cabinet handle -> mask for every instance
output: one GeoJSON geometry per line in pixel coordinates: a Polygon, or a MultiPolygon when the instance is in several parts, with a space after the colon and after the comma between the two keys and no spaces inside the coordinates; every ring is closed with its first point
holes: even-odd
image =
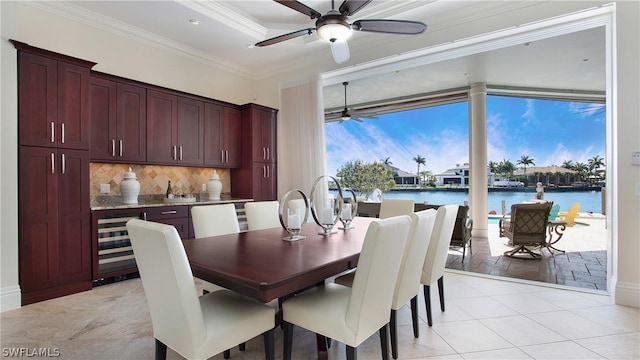
{"type": "Polygon", "coordinates": [[[177,160],[177,146],[173,146],[173,160],[177,160]]]}
{"type": "Polygon", "coordinates": [[[181,146],[179,146],[179,160],[181,160],[182,162],[183,158],[183,147],[181,146]]]}
{"type": "Polygon", "coordinates": [[[177,211],[176,210],[173,210],[169,211],[162,211],[161,213],[162,215],[173,214],[177,214],[177,211]]]}
{"type": "Polygon", "coordinates": [[[266,148],[267,152],[267,159],[265,160],[270,160],[270,148],[268,147],[266,148]]]}
{"type": "Polygon", "coordinates": [[[123,155],[123,141],[121,138],[119,141],[119,156],[122,157],[123,155]]]}
{"type": "Polygon", "coordinates": [[[65,144],[65,125],[63,122],[61,125],[61,143],[65,144]]]}
{"type": "Polygon", "coordinates": [[[267,177],[266,176],[266,172],[264,164],[263,166],[263,178],[267,177]]]}
{"type": "Polygon", "coordinates": [[[270,166],[266,166],[267,170],[267,178],[270,178],[270,166]]]}
{"type": "Polygon", "coordinates": [[[225,163],[228,163],[229,162],[228,158],[229,159],[228,151],[226,149],[225,151],[225,163]]]}
{"type": "Polygon", "coordinates": [[[51,153],[51,173],[54,174],[55,174],[55,154],[53,153],[51,153]]]}
{"type": "Polygon", "coordinates": [[[65,153],[61,154],[61,159],[62,165],[61,163],[62,169],[62,174],[65,174],[66,172],[66,163],[65,154],[63,154],[65,153]]]}
{"type": "Polygon", "coordinates": [[[263,147],[263,159],[266,160],[266,149],[267,148],[263,147]]]}
{"type": "Polygon", "coordinates": [[[51,122],[51,142],[54,143],[55,141],[55,126],[54,122],[51,122]]]}
{"type": "Polygon", "coordinates": [[[142,219],[146,221],[147,219],[147,214],[148,213],[144,212],[142,214],[142,219]]]}
{"type": "Polygon", "coordinates": [[[112,139],[112,157],[113,157],[117,156],[115,154],[115,139],[112,139]]]}
{"type": "Polygon", "coordinates": [[[221,150],[221,163],[224,163],[225,162],[225,158],[224,154],[225,152],[222,148],[221,150]]]}

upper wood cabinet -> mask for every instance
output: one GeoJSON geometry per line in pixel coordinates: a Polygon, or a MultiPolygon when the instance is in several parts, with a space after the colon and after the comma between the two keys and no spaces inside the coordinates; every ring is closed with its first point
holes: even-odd
{"type": "Polygon", "coordinates": [[[152,163],[165,164],[204,165],[204,146],[203,142],[204,122],[204,101],[180,97],[169,93],[148,89],[147,94],[147,162],[152,163]]]}
{"type": "Polygon", "coordinates": [[[239,167],[241,163],[241,151],[240,147],[241,141],[240,137],[241,131],[241,114],[239,109],[233,108],[212,103],[205,102],[204,143],[204,165],[226,168],[230,168],[239,167]]]}
{"type": "MultiPolygon", "coordinates": [[[[19,145],[55,147],[88,150],[90,145],[90,133],[89,82],[91,63],[72,58],[67,62],[55,58],[22,51],[19,57],[19,82],[18,86],[19,100],[19,145]]],[[[13,42],[20,51],[24,49],[33,50],[29,45],[13,42]]]]}
{"type": "Polygon", "coordinates": [[[250,125],[251,137],[252,161],[269,162],[276,162],[277,157],[276,150],[276,111],[272,109],[267,108],[252,104],[243,107],[243,115],[247,120],[247,125],[250,125]]]}
{"type": "Polygon", "coordinates": [[[146,88],[93,76],[90,83],[91,103],[91,159],[99,161],[120,162],[137,162],[142,163],[146,161],[146,88]]]}

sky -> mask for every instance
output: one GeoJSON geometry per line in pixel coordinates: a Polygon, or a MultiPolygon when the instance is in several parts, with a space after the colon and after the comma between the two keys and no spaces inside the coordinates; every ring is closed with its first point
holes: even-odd
{"type": "MultiPolygon", "coordinates": [[[[387,158],[397,168],[415,174],[418,166],[412,159],[418,155],[426,158],[426,166],[421,166],[420,171],[430,171],[436,175],[459,164],[468,163],[468,153],[469,135],[467,102],[456,103],[389,114],[379,115],[377,119],[366,119],[362,122],[350,121],[325,123],[327,158],[327,172],[333,176],[345,162],[360,160],[370,163],[376,161],[380,162],[387,158]]],[[[488,161],[499,162],[506,159],[515,164],[524,154],[533,159],[536,166],[562,165],[565,160],[586,163],[596,155],[605,158],[605,114],[601,104],[495,96],[487,96],[487,143],[488,161]]]]}

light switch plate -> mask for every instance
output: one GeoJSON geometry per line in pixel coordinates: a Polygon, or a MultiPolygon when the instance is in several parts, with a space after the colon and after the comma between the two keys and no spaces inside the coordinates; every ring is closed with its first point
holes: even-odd
{"type": "Polygon", "coordinates": [[[100,184],[100,193],[105,194],[111,193],[110,192],[110,184],[100,184]]]}
{"type": "Polygon", "coordinates": [[[206,184],[201,184],[201,190],[202,192],[206,192],[207,191],[206,186],[206,184]]]}
{"type": "Polygon", "coordinates": [[[632,154],[632,165],[640,166],[640,151],[634,151],[632,154]]]}

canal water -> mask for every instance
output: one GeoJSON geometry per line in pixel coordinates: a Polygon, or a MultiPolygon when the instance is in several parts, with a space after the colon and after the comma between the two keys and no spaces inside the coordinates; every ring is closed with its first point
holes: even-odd
{"type": "MultiPolygon", "coordinates": [[[[550,191],[544,193],[544,200],[551,201],[560,205],[560,211],[567,211],[572,204],[576,203],[580,203],[580,212],[584,212],[603,213],[602,205],[602,196],[600,191],[570,191],[554,192],[550,191]]],[[[417,203],[442,204],[457,204],[462,205],[464,202],[469,200],[468,192],[440,190],[431,191],[390,191],[382,194],[382,198],[412,198],[417,203]]],[[[504,199],[506,203],[506,211],[509,212],[512,204],[530,200],[535,197],[535,192],[502,191],[492,191],[488,193],[488,207],[487,212],[495,210],[497,214],[501,214],[501,203],[504,199]]]]}

